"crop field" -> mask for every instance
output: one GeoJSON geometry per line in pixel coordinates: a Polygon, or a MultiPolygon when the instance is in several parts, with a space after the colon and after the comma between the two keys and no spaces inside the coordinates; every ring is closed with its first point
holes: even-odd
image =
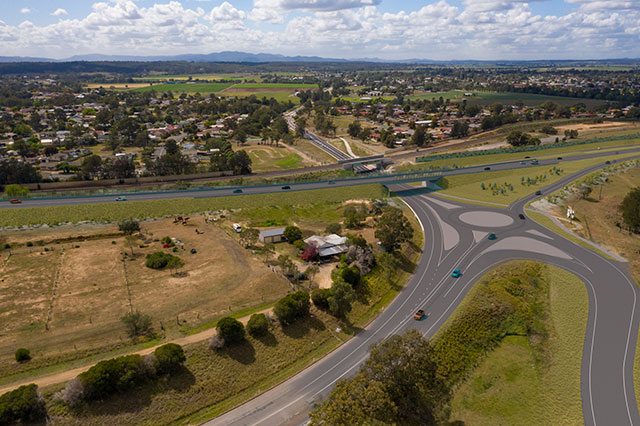
{"type": "Polygon", "coordinates": [[[317,89],[318,86],[316,84],[294,83],[243,83],[234,85],[227,91],[252,91],[256,90],[271,91],[276,91],[280,90],[285,91],[289,91],[293,89],[317,89]]]}
{"type": "Polygon", "coordinates": [[[169,80],[180,81],[186,81],[190,78],[200,80],[246,80],[244,79],[256,80],[260,79],[259,75],[240,73],[212,73],[210,74],[205,74],[161,75],[152,75],[141,77],[134,77],[133,81],[165,81],[169,80]]]}
{"type": "Polygon", "coordinates": [[[114,222],[129,218],[143,219],[211,211],[225,209],[233,209],[283,205],[298,205],[328,202],[341,202],[353,199],[373,199],[384,198],[388,195],[386,190],[383,186],[376,184],[358,186],[268,194],[245,195],[225,197],[158,200],[112,203],[106,203],[71,206],[58,206],[43,208],[0,209],[0,227],[15,227],[44,224],[51,225],[66,223],[76,223],[85,221],[106,222],[114,222]]]}
{"type": "Polygon", "coordinates": [[[145,92],[154,91],[161,93],[166,93],[171,92],[175,94],[186,93],[197,93],[206,94],[219,92],[233,85],[232,83],[178,83],[176,84],[156,84],[134,89],[136,91],[141,91],[145,92]]]}
{"type": "MultiPolygon", "coordinates": [[[[546,266],[542,274],[544,282],[548,284],[548,301],[544,307],[544,319],[549,335],[542,347],[534,347],[527,336],[513,335],[505,337],[497,348],[489,352],[461,385],[453,391],[451,419],[463,421],[467,424],[480,425],[530,425],[547,424],[578,425],[583,423],[580,387],[580,362],[586,327],[588,304],[588,297],[584,284],[575,276],[559,268],[546,266]]],[[[463,314],[480,289],[476,286],[465,298],[447,324],[463,314]]]]}
{"type": "Polygon", "coordinates": [[[231,225],[212,226],[194,218],[190,226],[174,225],[172,220],[166,219],[143,223],[142,232],[148,242],[142,249],[143,240],[138,240],[131,250],[122,236],[85,240],[79,234],[77,241],[29,247],[25,245],[14,247],[11,257],[4,268],[0,304],[3,317],[0,336],[0,375],[5,376],[23,369],[37,368],[62,359],[72,359],[79,354],[111,349],[126,341],[126,334],[120,318],[131,309],[151,315],[155,331],[168,340],[182,335],[183,331],[231,313],[278,299],[288,291],[289,285],[280,277],[274,274],[256,257],[239,245],[223,231],[231,225]],[[186,264],[178,273],[148,269],[144,264],[146,254],[165,250],[159,240],[166,236],[178,238],[184,243],[177,253],[186,264]],[[12,359],[16,347],[29,347],[35,360],[28,364],[16,364],[12,359]],[[188,253],[191,248],[198,250],[195,254],[188,253]]]}
{"type": "Polygon", "coordinates": [[[571,106],[579,103],[583,103],[589,107],[601,105],[607,102],[602,100],[553,96],[524,93],[498,92],[473,92],[474,96],[466,98],[469,104],[487,105],[491,105],[495,103],[512,104],[520,102],[528,106],[536,106],[548,101],[564,106],[571,106]]]}
{"type": "Polygon", "coordinates": [[[605,161],[623,158],[630,154],[615,155],[592,159],[562,162],[555,166],[550,166],[530,167],[523,169],[519,169],[479,173],[446,177],[447,187],[442,191],[437,194],[450,195],[476,201],[502,204],[507,205],[521,198],[534,192],[540,188],[552,184],[568,174],[574,173],[588,167],[605,161]],[[563,172],[559,174],[555,173],[559,168],[563,172]],[[492,189],[494,184],[497,190],[492,189]],[[484,183],[485,189],[481,189],[484,183]]]}
{"type": "Polygon", "coordinates": [[[429,99],[427,100],[435,99],[439,99],[441,96],[445,101],[446,99],[453,100],[458,100],[462,98],[465,92],[461,91],[448,91],[446,92],[430,92],[418,93],[408,96],[411,99],[429,99]]]}
{"type": "Polygon", "coordinates": [[[259,99],[265,98],[270,99],[272,98],[280,102],[285,102],[285,103],[290,101],[295,104],[299,104],[301,99],[296,96],[293,96],[293,92],[280,90],[278,91],[262,91],[255,90],[251,91],[230,91],[218,92],[217,95],[222,96],[235,97],[242,98],[246,97],[255,96],[259,99]]]}
{"type": "Polygon", "coordinates": [[[294,169],[312,165],[308,162],[304,161],[300,155],[290,151],[286,146],[276,147],[265,145],[252,145],[239,148],[246,151],[249,155],[252,161],[252,171],[257,172],[294,169]]]}

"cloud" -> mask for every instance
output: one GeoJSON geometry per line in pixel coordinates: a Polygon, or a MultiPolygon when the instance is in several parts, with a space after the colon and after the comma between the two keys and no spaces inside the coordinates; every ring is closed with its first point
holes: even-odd
{"type": "Polygon", "coordinates": [[[25,7],[20,10],[20,12],[23,14],[29,14],[31,11],[32,10],[26,7],[25,7]]]}
{"type": "Polygon", "coordinates": [[[64,16],[68,15],[68,13],[65,9],[59,8],[50,14],[53,16],[64,16]]]}
{"type": "Polygon", "coordinates": [[[570,3],[580,4],[580,10],[585,12],[605,10],[629,10],[636,9],[640,10],[640,3],[635,0],[565,0],[570,3]]]}
{"type": "Polygon", "coordinates": [[[245,19],[246,15],[244,11],[239,10],[234,7],[229,3],[225,1],[219,6],[213,8],[210,13],[209,18],[212,22],[219,21],[236,21],[245,19]]]}

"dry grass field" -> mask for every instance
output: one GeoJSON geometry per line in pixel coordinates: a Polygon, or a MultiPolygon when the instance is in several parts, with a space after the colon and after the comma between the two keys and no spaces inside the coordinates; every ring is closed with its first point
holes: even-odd
{"type": "MultiPolygon", "coordinates": [[[[262,261],[243,248],[219,226],[207,225],[199,215],[190,226],[174,225],[170,218],[142,223],[142,233],[149,244],[140,248],[144,241],[138,240],[133,249],[134,256],[122,236],[109,236],[114,226],[93,227],[94,231],[107,233],[104,237],[84,240],[91,232],[84,233],[88,228],[79,227],[76,233],[64,229],[58,238],[68,238],[57,244],[43,239],[43,245],[26,237],[7,236],[14,246],[7,262],[8,251],[1,252],[0,314],[0,376],[122,346],[128,340],[120,318],[132,308],[152,316],[154,329],[160,336],[171,340],[186,331],[221,316],[280,298],[290,288],[285,281],[269,271],[262,261]],[[166,236],[177,238],[184,243],[175,254],[183,259],[185,266],[177,272],[152,270],[145,266],[145,254],[157,251],[172,251],[162,248],[161,240],[166,236]],[[28,365],[17,365],[13,359],[13,353],[19,347],[29,348],[34,358],[28,365]],[[27,248],[26,241],[31,241],[34,245],[27,248]],[[194,254],[189,253],[192,248],[198,251],[194,254]],[[75,235],[78,240],[67,240],[75,235]]],[[[56,231],[45,231],[45,235],[56,238],[56,231]]]]}

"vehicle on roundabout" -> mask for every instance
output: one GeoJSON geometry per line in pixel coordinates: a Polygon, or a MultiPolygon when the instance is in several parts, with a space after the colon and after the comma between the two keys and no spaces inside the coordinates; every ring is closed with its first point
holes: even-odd
{"type": "Polygon", "coordinates": [[[519,214],[518,216],[521,220],[525,220],[525,218],[524,214],[519,214]]]}
{"type": "Polygon", "coordinates": [[[455,278],[457,278],[461,276],[462,274],[459,268],[455,268],[452,273],[451,276],[455,278]]]}
{"type": "Polygon", "coordinates": [[[490,240],[496,240],[497,238],[496,234],[494,233],[490,233],[487,238],[490,240]]]}
{"type": "Polygon", "coordinates": [[[414,319],[419,321],[420,320],[424,319],[426,315],[424,310],[423,309],[419,309],[414,315],[414,319]]]}
{"type": "Polygon", "coordinates": [[[115,201],[127,201],[127,198],[123,196],[120,196],[116,198],[115,201]]]}

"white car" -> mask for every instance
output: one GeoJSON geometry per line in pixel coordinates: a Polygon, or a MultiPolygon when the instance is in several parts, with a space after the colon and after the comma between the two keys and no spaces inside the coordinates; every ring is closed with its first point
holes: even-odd
{"type": "Polygon", "coordinates": [[[123,196],[120,196],[116,198],[115,201],[127,201],[127,198],[123,196]]]}
{"type": "Polygon", "coordinates": [[[234,231],[237,233],[241,233],[242,231],[241,225],[240,225],[236,223],[234,223],[233,226],[234,231]]]}

